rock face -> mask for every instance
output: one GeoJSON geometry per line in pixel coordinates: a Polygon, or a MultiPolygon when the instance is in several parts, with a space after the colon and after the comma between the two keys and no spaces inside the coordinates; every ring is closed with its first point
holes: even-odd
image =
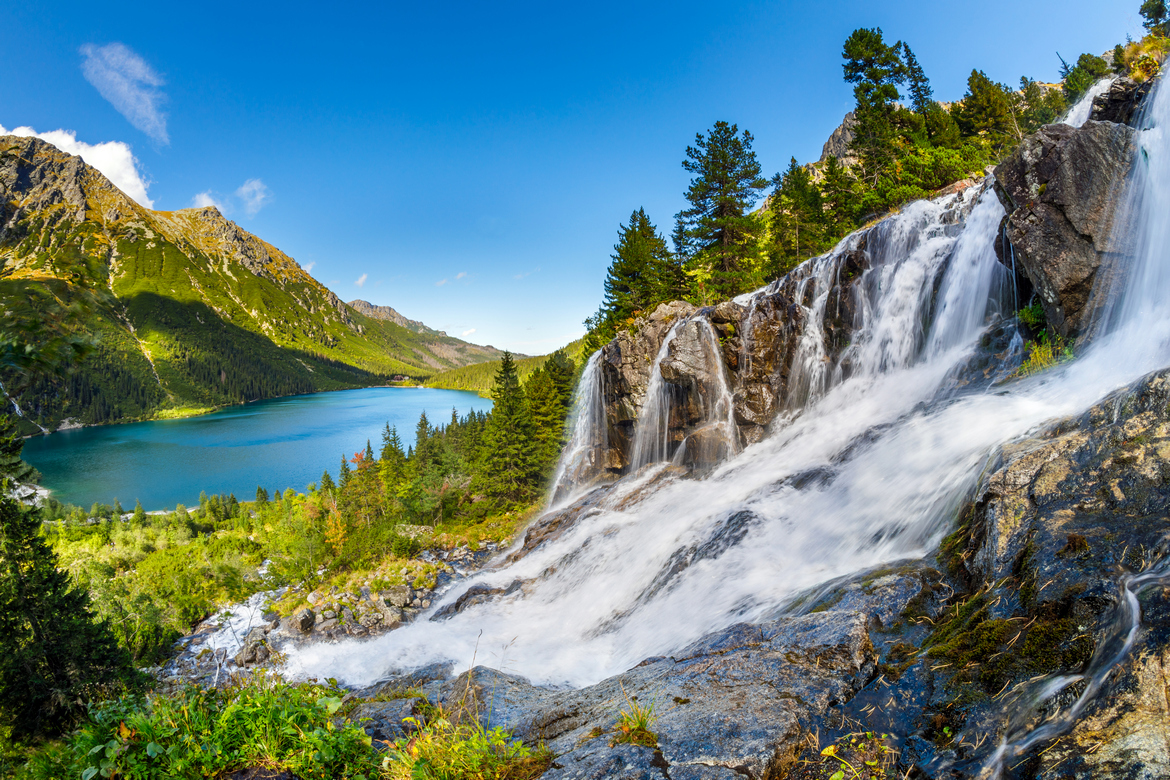
{"type": "Polygon", "coordinates": [[[1125,125],[1090,121],[1078,129],[1065,125],[1049,125],[1024,140],[1013,154],[995,169],[997,192],[1009,214],[1004,230],[1015,252],[1016,261],[1041,298],[1049,322],[1064,336],[1079,335],[1086,324],[1087,305],[1100,267],[1114,255],[1125,251],[1123,229],[1114,230],[1116,186],[1128,172],[1132,154],[1133,130],[1125,125]]]}
{"type": "Polygon", "coordinates": [[[823,146],[822,154],[819,163],[825,163],[830,156],[838,158],[842,165],[847,166],[855,164],[857,160],[850,152],[850,147],[854,139],[857,122],[855,114],[851,111],[845,115],[841,124],[832,133],[823,146]]]}
{"type": "MultiPolygon", "coordinates": [[[[1056,422],[1038,436],[1002,449],[1000,465],[987,476],[972,505],[969,533],[953,564],[972,590],[989,592],[991,618],[1044,626],[1054,636],[1068,635],[1048,654],[1060,673],[1093,670],[1098,661],[1088,662],[1089,650],[1095,648],[1094,659],[1111,657],[1131,625],[1125,621],[1120,583],[1123,573],[1147,570],[1163,564],[1170,548],[1170,372],[1163,369],[1110,396],[1079,417],[1056,422]],[[1080,662],[1070,664],[1069,652],[1078,642],[1087,643],[1080,662]]],[[[1165,682],[1170,655],[1170,602],[1165,591],[1169,576],[1136,594],[1143,612],[1133,651],[1108,678],[1105,690],[1092,701],[1067,738],[1041,754],[1047,743],[1014,760],[1032,768],[1017,777],[1165,777],[1170,775],[1170,689],[1165,682]]],[[[1018,645],[1025,651],[1035,645],[1027,635],[1018,645]]]]}
{"type": "Polygon", "coordinates": [[[849,699],[872,675],[876,658],[865,615],[857,612],[826,612],[756,624],[740,624],[705,637],[671,657],[649,659],[626,673],[585,689],[559,692],[530,685],[524,679],[480,667],[467,672],[445,687],[439,699],[452,711],[472,700],[479,703],[481,717],[492,726],[503,726],[530,744],[543,740],[558,757],[545,778],[643,777],[702,778],[764,777],[832,704],[849,699]],[[617,715],[633,701],[655,705],[657,748],[612,743],[617,715]]]}
{"type": "Polygon", "coordinates": [[[1137,119],[1142,102],[1151,92],[1154,82],[1150,80],[1139,84],[1126,76],[1115,80],[1106,92],[1094,99],[1090,119],[1129,125],[1133,126],[1137,119]]]}

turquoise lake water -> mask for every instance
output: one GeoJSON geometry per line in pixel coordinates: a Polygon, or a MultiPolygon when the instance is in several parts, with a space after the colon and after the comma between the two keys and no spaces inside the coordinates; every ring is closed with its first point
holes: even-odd
{"type": "Polygon", "coordinates": [[[453,408],[462,416],[473,410],[490,410],[492,402],[471,392],[422,388],[368,388],[280,398],[237,406],[199,417],[77,429],[26,439],[23,458],[43,473],[42,483],[56,499],[89,508],[94,502],[111,503],[117,498],[128,512],[139,500],[147,511],[173,507],[179,503],[196,506],[201,490],[211,494],[234,492],[240,500],[253,500],[258,484],[271,492],[290,488],[302,493],[310,482],[318,482],[325,468],[336,478],[343,453],[349,457],[364,449],[368,438],[378,455],[385,424],[396,426],[404,447],[413,445],[418,416],[425,411],[431,424],[447,424],[453,408]]]}

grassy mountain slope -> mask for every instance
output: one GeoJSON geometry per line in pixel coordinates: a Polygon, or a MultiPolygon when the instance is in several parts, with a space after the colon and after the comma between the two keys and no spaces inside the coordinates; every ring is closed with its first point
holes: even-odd
{"type": "MultiPolygon", "coordinates": [[[[501,365],[500,359],[452,369],[435,374],[424,382],[424,386],[437,388],[475,391],[483,397],[489,397],[494,378],[501,365]]],[[[515,361],[519,377],[522,382],[547,360],[548,355],[532,357],[518,357],[515,361]]],[[[584,339],[577,339],[561,349],[580,369],[587,357],[584,353],[584,339]]]]}
{"type": "Polygon", "coordinates": [[[387,320],[371,318],[350,308],[281,251],[238,227],[213,208],[161,212],[145,209],[123,194],[98,171],[40,139],[3,136],[0,147],[0,297],[27,298],[31,288],[49,288],[61,299],[70,300],[81,285],[99,291],[101,301],[87,316],[84,328],[98,336],[98,347],[67,380],[38,383],[20,396],[21,406],[42,425],[50,428],[66,417],[94,423],[143,418],[280,395],[380,383],[396,374],[422,378],[441,370],[492,357],[492,352],[437,333],[418,333],[387,320]]]}

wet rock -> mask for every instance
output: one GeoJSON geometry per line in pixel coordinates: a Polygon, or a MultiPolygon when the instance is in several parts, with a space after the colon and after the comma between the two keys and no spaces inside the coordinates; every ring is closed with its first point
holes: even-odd
{"type": "Polygon", "coordinates": [[[1086,306],[1101,264],[1127,249],[1120,240],[1130,232],[1120,228],[1114,231],[1115,187],[1129,172],[1132,154],[1133,129],[1123,125],[1089,121],[1079,130],[1066,125],[1048,125],[1024,140],[1012,155],[995,169],[996,190],[1008,212],[1006,231],[1020,267],[1041,298],[1049,322],[1064,336],[1077,335],[1085,325],[1086,306]]]}
{"type": "Polygon", "coordinates": [[[252,629],[246,637],[239,651],[234,658],[235,663],[241,667],[263,662],[269,658],[270,654],[267,644],[267,634],[263,628],[258,627],[252,629]]]}
{"type": "Polygon", "coordinates": [[[836,612],[782,619],[760,624],[740,624],[705,637],[669,658],[652,659],[618,676],[577,691],[555,691],[534,686],[517,677],[482,668],[473,669],[449,684],[442,697],[447,706],[475,699],[486,722],[505,727],[529,743],[544,740],[557,755],[554,777],[601,777],[613,772],[654,772],[653,777],[727,777],[723,770],[763,777],[778,748],[799,739],[803,723],[811,723],[836,702],[849,699],[871,675],[876,658],[864,614],[836,612]],[[627,746],[609,747],[614,723],[628,696],[644,704],[656,703],[658,751],[627,746]]]}
{"type": "Polygon", "coordinates": [[[334,618],[326,619],[316,625],[315,629],[317,632],[324,633],[328,632],[334,629],[339,625],[339,621],[334,618]]]}
{"type": "Polygon", "coordinates": [[[1113,81],[1108,90],[1094,99],[1090,119],[1098,121],[1104,121],[1129,125],[1134,125],[1144,101],[1151,91],[1154,83],[1154,79],[1139,83],[1127,77],[1122,77],[1113,81]]]}

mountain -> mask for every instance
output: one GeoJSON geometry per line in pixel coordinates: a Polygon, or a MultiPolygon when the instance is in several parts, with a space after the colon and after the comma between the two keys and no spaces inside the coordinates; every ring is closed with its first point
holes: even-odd
{"type": "Polygon", "coordinates": [[[347,303],[353,309],[371,318],[390,321],[417,333],[441,336],[447,336],[445,332],[435,330],[418,321],[408,319],[391,307],[375,305],[362,299],[356,299],[347,303]]]}
{"type": "Polygon", "coordinates": [[[422,379],[438,371],[490,359],[500,353],[427,329],[418,332],[389,319],[372,317],[345,304],[282,251],[237,226],[213,207],[165,211],[146,210],[82,160],[36,138],[0,136],[0,297],[27,298],[32,288],[47,289],[65,300],[73,299],[79,284],[101,292],[101,302],[86,317],[84,328],[98,337],[98,347],[66,380],[42,380],[18,399],[27,417],[50,430],[67,417],[87,424],[187,413],[221,405],[296,393],[378,384],[397,374],[422,379]]]}
{"type": "MultiPolygon", "coordinates": [[[[432,337],[436,340],[427,342],[426,346],[435,355],[441,356],[457,368],[492,360],[498,361],[504,352],[490,345],[486,346],[475,345],[449,337],[446,332],[433,329],[418,321],[408,319],[391,307],[374,305],[359,298],[346,304],[352,309],[372,319],[391,322],[423,336],[432,337]]],[[[443,369],[443,366],[433,366],[437,369],[443,369]]]]}

